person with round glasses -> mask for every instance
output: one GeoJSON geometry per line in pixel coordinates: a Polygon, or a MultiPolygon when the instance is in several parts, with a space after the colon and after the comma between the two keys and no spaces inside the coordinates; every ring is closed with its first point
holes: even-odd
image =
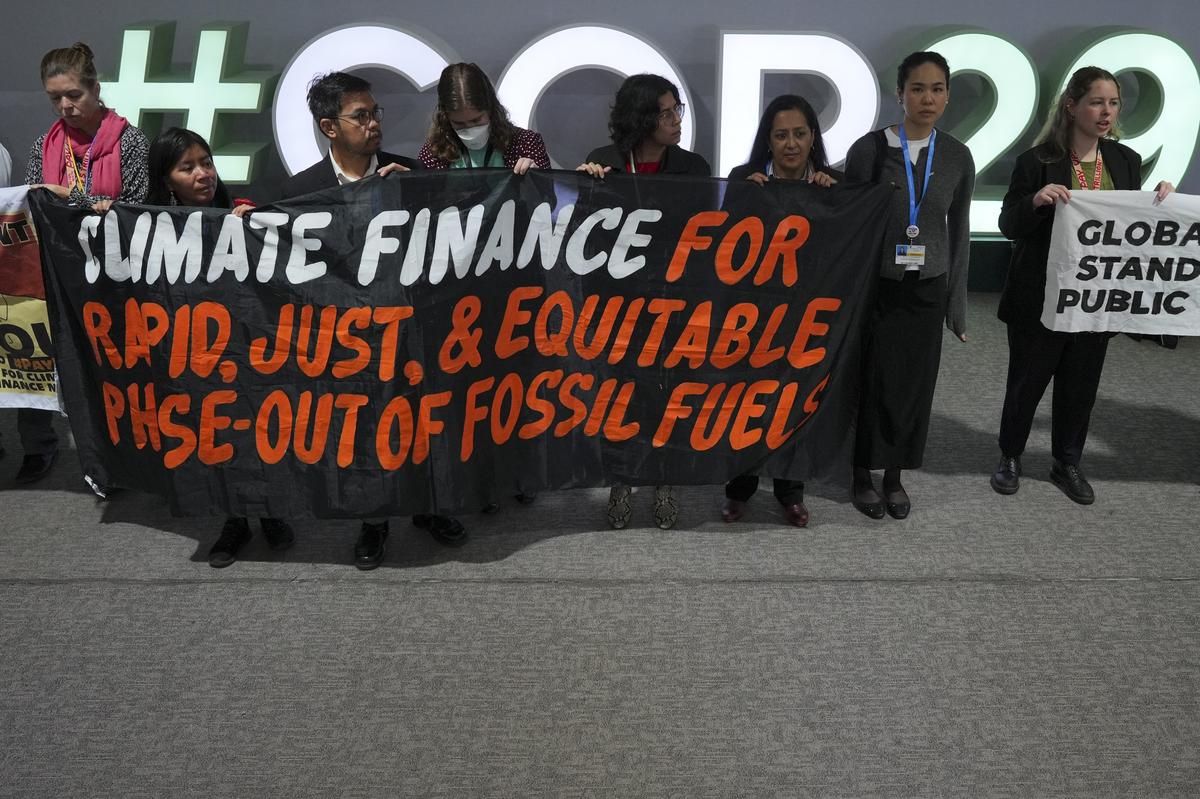
{"type": "Polygon", "coordinates": [[[641,74],[628,77],[618,90],[610,115],[609,126],[611,143],[593,149],[577,169],[600,178],[611,172],[712,176],[711,167],[703,157],[679,146],[686,107],[680,98],[678,87],[668,79],[655,74],[641,74]]]}
{"type": "Polygon", "coordinates": [[[281,192],[282,198],[290,198],[347,184],[372,175],[420,168],[420,163],[414,159],[386,152],[381,149],[383,109],[375,100],[370,83],[360,77],[344,72],[332,72],[315,77],[308,87],[307,101],[315,123],[329,143],[329,154],[322,160],[285,180],[281,192]]]}
{"type": "MultiPolygon", "coordinates": [[[[679,146],[685,107],[676,84],[654,73],[629,76],[618,89],[610,114],[609,127],[611,143],[593,149],[577,169],[600,179],[611,172],[648,175],[667,174],[712,177],[711,167],[703,157],[679,146]]],[[[662,529],[671,529],[678,519],[678,504],[672,485],[657,485],[654,492],[653,511],[655,525],[662,529]]],[[[610,528],[621,529],[627,526],[631,517],[631,486],[618,483],[610,488],[607,517],[610,528]]]]}

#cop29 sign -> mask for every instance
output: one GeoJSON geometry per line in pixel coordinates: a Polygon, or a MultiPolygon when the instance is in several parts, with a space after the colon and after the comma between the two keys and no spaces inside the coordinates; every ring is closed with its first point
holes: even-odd
{"type": "MultiPolygon", "coordinates": [[[[248,182],[266,143],[229,142],[218,119],[226,112],[260,113],[274,88],[272,115],[276,147],[289,173],[298,171],[321,158],[305,101],[306,86],[314,74],[336,69],[383,68],[403,76],[421,91],[431,88],[446,65],[463,59],[444,43],[401,28],[377,24],[354,24],[326,31],[302,47],[279,75],[243,68],[247,23],[205,27],[201,32],[190,77],[172,70],[173,23],[144,23],[125,29],[117,75],[103,82],[107,100],[135,122],[143,112],[184,111],[184,124],[213,142],[219,170],[228,183],[248,182]]],[[[1131,134],[1124,140],[1150,167],[1143,185],[1152,186],[1163,180],[1180,183],[1190,163],[1200,126],[1200,75],[1188,51],[1167,36],[1146,31],[1106,31],[1084,46],[1060,74],[1041,75],[1026,51],[1004,37],[984,30],[944,30],[913,46],[945,54],[955,74],[976,74],[989,85],[991,97],[964,119],[965,139],[980,174],[1015,145],[1038,121],[1039,100],[1056,96],[1076,68],[1091,64],[1144,77],[1136,114],[1124,121],[1131,134]]],[[[880,116],[880,80],[869,60],[851,43],[832,34],[722,31],[718,38],[717,120],[684,118],[681,146],[692,147],[697,124],[716,124],[717,174],[724,175],[742,160],[761,111],[763,75],[770,73],[801,73],[826,79],[835,89],[836,116],[824,134],[830,161],[840,163],[852,142],[875,125],[880,116]]],[[[522,48],[506,67],[496,87],[515,124],[528,128],[541,95],[559,78],[578,69],[602,69],[624,76],[646,71],[665,75],[679,86],[682,100],[690,105],[688,83],[680,69],[660,48],[637,33],[609,26],[581,24],[550,31],[522,48]]],[[[1002,186],[977,186],[971,217],[973,233],[996,233],[1002,186]]]]}

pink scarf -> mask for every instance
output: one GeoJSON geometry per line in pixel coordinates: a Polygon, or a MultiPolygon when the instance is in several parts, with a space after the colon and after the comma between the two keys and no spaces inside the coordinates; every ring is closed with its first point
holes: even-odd
{"type": "MultiPolygon", "coordinates": [[[[122,188],[120,149],[120,138],[129,121],[107,108],[96,135],[90,143],[90,156],[85,177],[90,176],[90,187],[88,194],[95,196],[107,196],[115,199],[120,195],[122,188]]],[[[44,139],[42,151],[43,181],[68,186],[73,182],[64,150],[69,140],[72,145],[82,144],[85,158],[88,146],[85,136],[59,119],[52,126],[44,139]]],[[[83,171],[83,159],[77,156],[78,167],[83,171]]],[[[80,153],[80,147],[73,146],[73,152],[80,153]]]]}

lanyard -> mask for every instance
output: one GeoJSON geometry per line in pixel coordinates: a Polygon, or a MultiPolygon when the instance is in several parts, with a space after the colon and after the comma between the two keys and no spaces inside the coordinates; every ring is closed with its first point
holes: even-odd
{"type": "Polygon", "coordinates": [[[64,143],[66,161],[72,177],[72,187],[76,186],[85,194],[90,193],[90,160],[94,141],[90,144],[83,160],[82,167],[78,164],[68,138],[64,143]]]}
{"type": "MultiPolygon", "coordinates": [[[[489,167],[491,159],[493,155],[493,147],[489,140],[480,168],[485,168],[489,167]]],[[[469,148],[464,147],[465,152],[461,156],[464,162],[463,167],[467,169],[472,169],[476,168],[471,158],[469,148]]]]}
{"type": "MultiPolygon", "coordinates": [[[[1076,153],[1072,150],[1070,156],[1074,169],[1075,173],[1081,189],[1089,189],[1086,176],[1082,169],[1081,163],[1076,153]]],[[[1091,190],[1099,190],[1101,186],[1103,163],[1099,147],[1097,148],[1094,173],[1091,190]]]]}
{"type": "Polygon", "coordinates": [[[920,208],[929,186],[936,141],[936,129],[932,130],[930,136],[922,191],[920,199],[916,198],[913,168],[909,153],[908,140],[903,122],[898,126],[901,145],[903,162],[905,167],[909,200],[909,224],[906,230],[906,234],[910,240],[915,239],[920,232],[917,222],[920,208]]]}

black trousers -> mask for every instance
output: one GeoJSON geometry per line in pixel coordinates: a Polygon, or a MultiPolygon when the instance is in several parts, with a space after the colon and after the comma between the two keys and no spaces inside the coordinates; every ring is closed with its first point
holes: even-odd
{"type": "MultiPolygon", "coordinates": [[[[728,499],[744,502],[748,501],[757,490],[759,479],[758,475],[748,474],[743,474],[728,482],[725,487],[725,494],[728,499]]],[[[804,490],[804,481],[781,479],[774,479],[773,484],[774,494],[777,500],[785,506],[803,502],[804,490]]]]}
{"type": "Polygon", "coordinates": [[[876,300],[864,333],[861,391],[856,434],[854,462],[855,467],[875,469],[917,469],[922,465],[939,368],[946,304],[947,275],[922,280],[916,272],[908,272],[902,281],[880,279],[876,300]]]}
{"type": "Polygon", "coordinates": [[[1106,333],[1062,333],[1048,330],[1039,323],[1009,323],[1008,334],[1010,358],[998,441],[1002,454],[1008,457],[1018,457],[1024,452],[1036,410],[1049,384],[1053,378],[1051,442],[1053,457],[1066,464],[1079,465],[1102,372],[1110,335],[1106,333]]]}
{"type": "Polygon", "coordinates": [[[17,425],[23,449],[25,455],[38,455],[49,456],[57,450],[58,442],[57,435],[53,427],[54,412],[50,411],[26,408],[19,408],[18,413],[17,425]]]}

